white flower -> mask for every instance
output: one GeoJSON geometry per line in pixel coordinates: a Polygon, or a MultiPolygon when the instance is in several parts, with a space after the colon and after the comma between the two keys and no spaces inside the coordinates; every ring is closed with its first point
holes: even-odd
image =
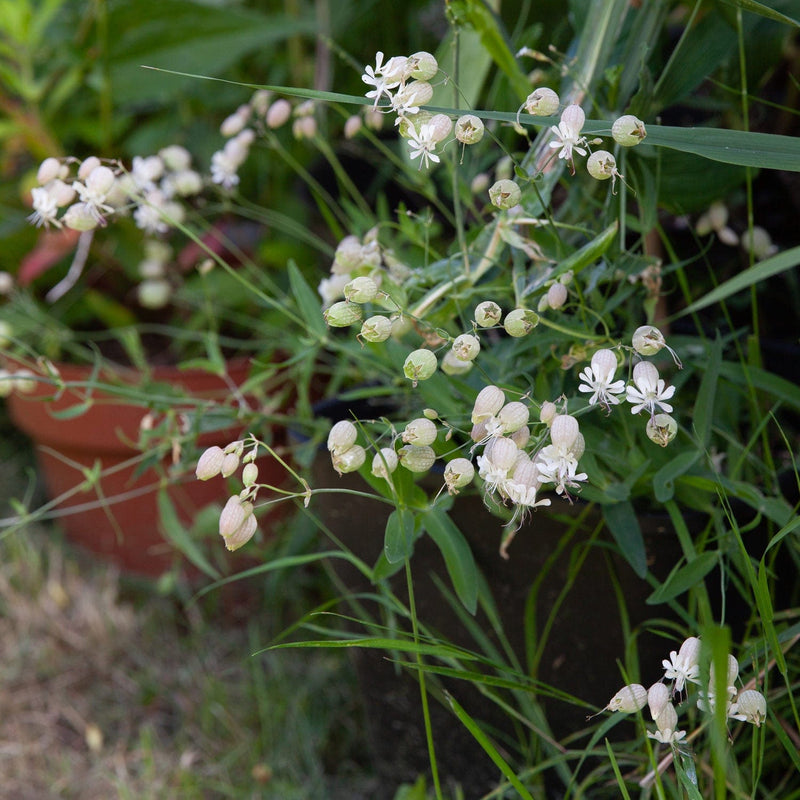
{"type": "Polygon", "coordinates": [[[36,187],[31,190],[33,213],[28,216],[28,220],[37,227],[49,227],[51,224],[61,228],[61,222],[57,219],[58,207],[55,197],[46,187],[36,187]]]}
{"type": "Polygon", "coordinates": [[[583,437],[580,433],[577,419],[568,415],[558,415],[553,419],[550,431],[552,443],[541,450],[537,455],[535,461],[543,483],[552,482],[558,495],[567,493],[567,488],[578,488],[579,482],[587,480],[587,473],[577,473],[578,460],[585,446],[583,437]]]}
{"type": "Polygon", "coordinates": [[[699,640],[695,637],[690,637],[683,642],[679,651],[670,651],[670,659],[663,659],[662,664],[665,669],[665,680],[675,680],[674,691],[681,692],[684,688],[686,682],[699,683],[699,640]]]}
{"type": "Polygon", "coordinates": [[[580,392],[593,393],[589,400],[589,405],[599,404],[610,411],[610,405],[618,405],[620,401],[615,395],[625,391],[625,382],[622,380],[612,381],[618,365],[616,357],[612,351],[607,349],[601,349],[592,356],[591,366],[585,368],[579,377],[582,382],[578,387],[580,392]]]}
{"type": "Polygon", "coordinates": [[[665,381],[659,377],[658,369],[651,363],[643,361],[635,365],[633,372],[633,380],[636,387],[628,386],[626,400],[634,406],[631,410],[632,415],[644,410],[648,411],[652,417],[657,408],[669,413],[673,410],[672,406],[665,401],[673,397],[676,388],[672,386],[665,388],[665,381]]]}
{"type": "Polygon", "coordinates": [[[585,138],[580,135],[585,119],[585,114],[578,105],[570,105],[563,112],[558,126],[551,126],[551,131],[557,140],[549,142],[549,148],[559,149],[558,158],[567,160],[574,175],[573,156],[573,151],[585,157],[586,150],[583,146],[586,142],[585,138]]]}
{"type": "Polygon", "coordinates": [[[507,481],[521,451],[511,439],[503,437],[497,437],[490,439],[484,450],[483,455],[478,456],[477,460],[479,475],[485,481],[487,492],[494,492],[507,481]]]}
{"type": "Polygon", "coordinates": [[[420,168],[423,164],[427,167],[431,161],[439,164],[440,158],[433,152],[437,143],[435,136],[435,129],[431,125],[426,123],[420,126],[419,131],[415,130],[412,126],[409,130],[410,159],[413,160],[421,155],[420,168]]]}
{"type": "Polygon", "coordinates": [[[384,53],[379,50],[376,54],[376,63],[374,68],[368,65],[361,77],[364,83],[375,88],[364,95],[370,99],[374,99],[373,109],[377,108],[381,97],[385,95],[391,100],[391,90],[400,85],[400,79],[395,70],[395,59],[390,59],[384,66],[383,61],[384,53]]]}
{"type": "Polygon", "coordinates": [[[107,201],[108,196],[114,186],[115,178],[113,171],[108,167],[99,164],[86,177],[85,182],[75,181],[72,186],[78,194],[81,202],[98,223],[104,224],[104,214],[113,213],[114,209],[107,201]]]}
{"type": "Polygon", "coordinates": [[[767,707],[765,697],[759,692],[755,690],[743,690],[738,695],[734,704],[730,706],[729,713],[729,717],[739,720],[751,723],[759,727],[766,718],[767,707]]]}
{"type": "Polygon", "coordinates": [[[666,727],[663,731],[648,732],[647,736],[664,744],[676,744],[686,737],[686,731],[674,730],[666,727]]]}
{"type": "Polygon", "coordinates": [[[162,177],[164,170],[164,161],[158,156],[154,156],[143,157],[135,156],[132,161],[131,175],[137,187],[144,192],[156,188],[156,182],[162,177]]]}
{"type": "Polygon", "coordinates": [[[647,736],[665,744],[674,744],[685,738],[687,732],[677,730],[678,719],[676,710],[671,703],[666,703],[655,718],[655,721],[658,729],[655,733],[648,732],[647,736]]]}

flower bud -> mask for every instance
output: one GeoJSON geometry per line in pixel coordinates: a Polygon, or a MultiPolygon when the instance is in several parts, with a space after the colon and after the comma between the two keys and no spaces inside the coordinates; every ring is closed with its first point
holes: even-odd
{"type": "Polygon", "coordinates": [[[527,309],[519,308],[513,310],[506,315],[503,325],[507,334],[515,338],[519,338],[528,335],[539,322],[539,316],[534,312],[527,309]]]}
{"type": "Polygon", "coordinates": [[[520,454],[520,452],[514,441],[509,438],[500,436],[496,436],[489,440],[484,450],[484,455],[496,468],[508,471],[512,469],[520,454]]]}
{"type": "Polygon", "coordinates": [[[491,327],[497,324],[502,317],[502,309],[495,303],[491,301],[483,301],[475,309],[475,323],[481,327],[491,327]]]}
{"type": "Polygon", "coordinates": [[[366,319],[362,325],[360,336],[370,342],[382,342],[388,339],[391,334],[392,326],[392,322],[388,317],[380,315],[376,315],[366,319]]]}
{"type": "Polygon", "coordinates": [[[551,401],[544,401],[540,407],[539,420],[549,426],[551,425],[557,414],[557,406],[551,401]]]}
{"type": "Polygon", "coordinates": [[[545,87],[539,87],[528,95],[524,104],[525,111],[534,116],[549,116],[555,114],[559,107],[560,101],[558,94],[552,89],[545,87]]]}
{"type": "Polygon", "coordinates": [[[223,534],[226,547],[229,551],[234,551],[238,549],[248,542],[254,536],[257,526],[257,521],[254,513],[252,504],[248,502],[242,502],[242,506],[245,512],[245,516],[240,526],[227,535],[223,534]]]}
{"type": "Polygon", "coordinates": [[[82,181],[86,180],[93,170],[102,165],[99,158],[95,156],[90,156],[82,161],[78,169],[77,175],[78,179],[82,181]]]}
{"type": "Polygon", "coordinates": [[[267,126],[273,130],[284,125],[290,118],[292,110],[289,101],[283,98],[280,98],[270,105],[265,118],[267,126]]]}
{"type": "Polygon", "coordinates": [[[240,458],[239,454],[235,451],[225,453],[220,470],[222,477],[226,478],[233,474],[238,469],[240,458]]]}
{"type": "Polygon", "coordinates": [[[646,434],[650,440],[659,445],[665,447],[674,439],[677,433],[678,427],[676,420],[668,414],[662,413],[657,413],[646,422],[646,434]]]}
{"type": "Polygon", "coordinates": [[[525,424],[510,434],[510,438],[514,441],[518,448],[522,449],[527,443],[530,438],[531,434],[529,427],[525,424]]]}
{"type": "Polygon", "coordinates": [[[502,390],[494,385],[488,385],[481,390],[476,397],[471,416],[471,421],[474,425],[485,421],[491,417],[495,416],[505,404],[505,396],[502,390]]]}
{"type": "Polygon", "coordinates": [[[243,501],[237,494],[228,499],[221,513],[219,523],[219,532],[226,540],[239,529],[247,516],[251,513],[253,508],[251,504],[243,501]]]}
{"type": "Polygon", "coordinates": [[[140,305],[144,308],[155,310],[163,308],[169,304],[172,294],[172,286],[166,279],[160,278],[149,278],[142,281],[137,287],[137,299],[140,305]]]}
{"type": "Polygon", "coordinates": [[[438,433],[436,425],[432,420],[422,417],[411,421],[407,424],[402,436],[402,441],[407,444],[424,445],[430,445],[435,441],[438,433]]]}
{"type": "Polygon", "coordinates": [[[469,362],[474,361],[480,351],[480,342],[478,338],[471,334],[460,334],[454,341],[452,347],[452,351],[458,359],[469,362]]]}
{"type": "Polygon", "coordinates": [[[334,468],[340,475],[356,471],[365,463],[366,457],[366,452],[362,446],[354,444],[344,452],[332,453],[332,463],[334,468]]]}
{"type": "Polygon", "coordinates": [[[643,122],[633,115],[624,115],[615,120],[612,126],[612,138],[619,144],[626,147],[638,145],[647,135],[643,122]]]}
{"type": "Polygon", "coordinates": [[[629,684],[624,687],[615,694],[604,709],[613,712],[619,711],[623,713],[632,713],[641,710],[647,703],[648,692],[641,684],[629,684]]]}
{"type": "Polygon", "coordinates": [[[403,369],[405,377],[415,383],[421,380],[429,379],[436,372],[437,366],[437,360],[435,354],[431,351],[427,349],[418,349],[409,354],[405,361],[403,369]]]}
{"type": "Polygon", "coordinates": [[[551,309],[557,309],[563,306],[567,299],[568,291],[565,285],[559,282],[551,285],[548,290],[546,297],[547,297],[547,303],[551,309]]]}
{"type": "Polygon", "coordinates": [[[48,157],[41,163],[37,172],[37,181],[41,187],[58,178],[63,178],[62,171],[62,164],[56,157],[48,157]]]}
{"type": "Polygon", "coordinates": [[[355,137],[361,129],[363,122],[362,117],[358,115],[351,115],[346,121],[344,127],[344,133],[345,139],[351,139],[355,137]]]}
{"type": "Polygon", "coordinates": [[[670,698],[670,690],[663,682],[657,682],[648,689],[647,696],[647,700],[652,718],[654,722],[670,698]]]}
{"type": "Polygon", "coordinates": [[[346,284],[344,288],[344,295],[347,301],[361,304],[370,302],[377,296],[378,290],[378,285],[371,277],[357,277],[346,284]]]}
{"type": "Polygon", "coordinates": [[[250,462],[245,465],[242,472],[242,482],[245,487],[249,487],[256,483],[258,479],[259,470],[257,464],[250,462]]]}
{"type": "Polygon", "coordinates": [[[434,450],[430,446],[424,445],[419,446],[410,444],[401,448],[399,452],[399,460],[401,465],[408,470],[415,473],[423,473],[428,471],[432,466],[436,458],[434,450]]]}
{"type": "Polygon", "coordinates": [[[562,451],[569,451],[575,442],[579,432],[579,425],[578,421],[575,417],[565,414],[554,416],[550,428],[550,433],[552,444],[562,451]]]}
{"type": "Polygon", "coordinates": [[[313,138],[317,132],[317,124],[316,119],[312,116],[302,116],[295,119],[292,125],[292,133],[295,139],[300,140],[313,138]]]}
{"type": "Polygon", "coordinates": [[[361,320],[362,316],[362,310],[360,305],[346,301],[340,301],[335,303],[323,312],[323,317],[326,323],[332,327],[347,327],[361,320]]]}
{"type": "Polygon", "coordinates": [[[223,450],[218,446],[213,446],[206,449],[201,455],[198,461],[196,469],[196,477],[200,480],[207,480],[214,477],[220,473],[222,465],[225,455],[223,450]]]}
{"type": "Polygon", "coordinates": [[[468,459],[459,457],[449,461],[445,467],[444,474],[444,481],[450,494],[456,494],[458,490],[471,483],[474,478],[475,471],[472,462],[468,459]]]}
{"type": "Polygon", "coordinates": [[[478,142],[484,137],[485,127],[483,121],[477,116],[471,114],[467,114],[461,116],[457,121],[455,127],[455,136],[458,141],[464,144],[470,145],[478,142]]]}
{"type": "Polygon", "coordinates": [[[344,453],[355,444],[357,437],[357,429],[355,425],[348,420],[341,420],[333,425],[328,435],[327,442],[327,449],[334,454],[344,453]]]}
{"type": "Polygon", "coordinates": [[[571,104],[566,107],[562,113],[560,121],[571,128],[575,133],[579,133],[582,129],[585,122],[585,113],[579,105],[575,104],[571,104]]]}
{"type": "Polygon", "coordinates": [[[489,189],[489,197],[492,204],[498,208],[503,209],[509,209],[519,204],[521,197],[521,191],[519,186],[512,180],[504,179],[495,182],[489,189]]]}
{"type": "Polygon", "coordinates": [[[428,124],[432,131],[432,139],[436,142],[441,142],[449,136],[453,128],[453,123],[450,117],[444,114],[436,114],[429,119],[428,124]]]}

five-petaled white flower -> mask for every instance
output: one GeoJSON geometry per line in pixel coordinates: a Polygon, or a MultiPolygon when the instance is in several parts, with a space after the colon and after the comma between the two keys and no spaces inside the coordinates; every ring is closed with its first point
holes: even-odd
{"type": "Polygon", "coordinates": [[[542,483],[554,483],[557,495],[568,494],[567,488],[578,488],[579,482],[587,480],[587,473],[577,473],[578,460],[583,453],[585,445],[583,437],[580,433],[577,419],[568,415],[557,415],[552,422],[550,430],[551,444],[543,448],[537,455],[535,461],[542,483]]]}
{"type": "Polygon", "coordinates": [[[581,382],[578,388],[580,392],[593,393],[589,400],[589,405],[599,404],[610,411],[610,405],[619,404],[620,400],[614,396],[625,391],[625,382],[622,380],[612,381],[618,365],[616,357],[610,349],[600,349],[592,357],[590,366],[585,368],[579,375],[581,382]]]}
{"type": "Polygon", "coordinates": [[[435,136],[436,132],[434,127],[427,123],[421,125],[418,131],[411,127],[409,129],[409,136],[410,158],[413,160],[421,155],[420,168],[423,164],[427,167],[430,162],[439,163],[440,159],[433,151],[437,143],[435,136]]]}
{"type": "Polygon", "coordinates": [[[684,688],[686,682],[699,683],[699,640],[695,637],[689,637],[682,645],[679,651],[670,651],[670,658],[662,660],[662,665],[665,669],[665,680],[675,680],[674,691],[681,692],[684,688]]]}
{"type": "Polygon", "coordinates": [[[376,63],[374,68],[368,65],[361,77],[364,83],[375,88],[366,93],[366,97],[374,100],[373,109],[377,109],[381,97],[385,96],[391,100],[391,90],[399,86],[400,80],[396,73],[397,71],[393,63],[395,59],[390,59],[384,66],[383,61],[384,53],[379,50],[376,54],[376,63]]]}
{"type": "Polygon", "coordinates": [[[650,362],[642,361],[635,365],[633,372],[633,379],[635,386],[627,386],[626,400],[633,405],[630,413],[637,414],[643,410],[648,411],[651,416],[655,414],[657,407],[666,412],[671,412],[673,409],[671,405],[665,401],[671,399],[675,391],[675,386],[665,387],[665,381],[659,377],[658,369],[650,362]]]}
{"type": "Polygon", "coordinates": [[[574,175],[573,152],[585,157],[587,150],[582,146],[586,144],[586,138],[580,135],[585,119],[585,114],[579,106],[574,104],[567,107],[562,114],[558,126],[551,126],[551,131],[558,140],[549,142],[549,148],[559,149],[558,158],[567,160],[574,175]]]}

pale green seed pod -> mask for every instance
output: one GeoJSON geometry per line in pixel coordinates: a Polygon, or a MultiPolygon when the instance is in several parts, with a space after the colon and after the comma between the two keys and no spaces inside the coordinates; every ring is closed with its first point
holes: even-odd
{"type": "Polygon", "coordinates": [[[401,448],[399,452],[399,460],[401,465],[408,470],[414,473],[423,473],[428,471],[432,466],[436,458],[434,450],[430,446],[424,445],[420,446],[408,444],[401,448]]]}
{"type": "Polygon", "coordinates": [[[462,375],[468,373],[473,368],[473,362],[460,359],[453,350],[448,350],[445,354],[442,360],[441,367],[442,371],[447,375],[454,376],[462,375]]]}
{"type": "Polygon", "coordinates": [[[410,70],[410,77],[419,80],[428,81],[436,75],[438,71],[438,63],[435,57],[430,53],[426,51],[418,51],[407,58],[407,69],[410,70]]]}
{"type": "Polygon", "coordinates": [[[659,413],[648,419],[646,426],[646,433],[649,439],[662,447],[666,447],[675,437],[677,433],[678,427],[676,420],[668,414],[663,413],[659,413]]]}
{"type": "Polygon", "coordinates": [[[399,460],[397,454],[392,448],[384,447],[373,457],[371,472],[373,476],[381,478],[388,479],[388,475],[394,472],[398,466],[399,460]]]}
{"type": "Polygon", "coordinates": [[[471,419],[472,424],[476,425],[487,420],[491,417],[497,415],[505,403],[505,396],[502,390],[498,387],[494,385],[487,385],[478,393],[472,410],[471,419]]]}
{"type": "Polygon", "coordinates": [[[413,420],[407,424],[401,438],[403,442],[407,444],[424,445],[431,445],[436,439],[438,431],[435,423],[431,420],[425,417],[421,417],[413,420]]]}
{"type": "Polygon", "coordinates": [[[650,325],[645,325],[636,329],[632,337],[632,347],[640,354],[646,356],[652,356],[661,350],[666,344],[664,336],[658,328],[650,325]]]}
{"type": "Polygon", "coordinates": [[[613,155],[607,151],[603,150],[598,150],[591,153],[587,161],[586,165],[588,173],[597,180],[607,180],[617,174],[616,161],[613,155]]]}
{"type": "Polygon", "coordinates": [[[458,359],[469,362],[474,361],[477,357],[480,351],[480,342],[478,338],[471,334],[460,334],[454,341],[452,347],[452,351],[458,359]]]}
{"type": "Polygon", "coordinates": [[[356,303],[351,303],[347,301],[339,301],[330,306],[323,314],[323,318],[328,325],[332,327],[347,327],[361,320],[362,316],[362,308],[356,303]]]}
{"type": "Polygon", "coordinates": [[[471,145],[477,143],[483,138],[485,131],[485,127],[483,121],[477,116],[471,114],[461,115],[457,121],[455,127],[455,136],[458,141],[464,144],[471,145]]]}
{"type": "Polygon", "coordinates": [[[458,457],[452,460],[445,465],[444,476],[445,484],[450,494],[457,494],[458,490],[470,484],[474,478],[475,470],[471,461],[465,458],[458,457]]]}
{"type": "Polygon", "coordinates": [[[539,316],[533,311],[526,309],[518,308],[508,313],[505,318],[503,325],[507,334],[513,337],[518,338],[528,335],[539,322],[539,316]]]}
{"type": "Polygon", "coordinates": [[[205,481],[210,479],[220,474],[225,455],[224,451],[218,446],[213,446],[206,449],[201,455],[198,461],[195,472],[197,479],[205,481]]]}
{"type": "Polygon", "coordinates": [[[474,314],[476,324],[482,327],[492,327],[500,322],[502,315],[502,308],[492,301],[484,301],[476,306],[474,314]]]}
{"type": "Polygon", "coordinates": [[[536,116],[550,116],[556,113],[560,105],[560,99],[557,93],[553,90],[546,87],[539,87],[528,95],[524,104],[525,111],[529,114],[536,116]]]}
{"type": "Polygon", "coordinates": [[[612,126],[612,136],[615,141],[622,146],[629,147],[637,145],[646,137],[646,130],[643,122],[633,115],[624,115],[615,120],[612,126]]]}
{"type": "Polygon", "coordinates": [[[340,475],[356,471],[365,463],[366,457],[366,450],[360,445],[354,444],[343,453],[332,453],[332,463],[334,468],[340,475]]]}
{"type": "Polygon", "coordinates": [[[62,218],[62,223],[67,227],[74,230],[82,232],[97,228],[99,224],[97,217],[91,211],[87,205],[82,203],[76,203],[69,207],[62,218]]]}
{"type": "Polygon", "coordinates": [[[436,372],[437,366],[437,360],[435,354],[431,351],[427,349],[419,349],[412,352],[405,360],[403,369],[405,377],[415,383],[421,380],[429,379],[436,372]]]}
{"type": "Polygon", "coordinates": [[[366,319],[362,325],[360,336],[364,339],[370,342],[382,342],[387,340],[391,334],[392,330],[392,322],[388,317],[381,315],[376,315],[366,319]]]}
{"type": "Polygon", "coordinates": [[[355,278],[346,284],[344,288],[344,295],[346,300],[355,303],[365,303],[370,302],[378,295],[378,285],[372,278],[365,276],[361,276],[355,278]]]}
{"type": "Polygon", "coordinates": [[[344,453],[355,444],[357,437],[357,429],[355,425],[348,420],[341,420],[334,424],[329,433],[327,440],[327,447],[329,451],[335,454],[344,453]]]}
{"type": "Polygon", "coordinates": [[[629,684],[624,687],[613,696],[607,705],[605,709],[613,712],[632,713],[641,710],[647,703],[648,692],[641,684],[629,684]]]}
{"type": "Polygon", "coordinates": [[[489,189],[489,197],[492,204],[496,207],[502,209],[509,209],[519,204],[521,197],[521,191],[519,186],[512,180],[504,179],[495,182],[489,189]]]}

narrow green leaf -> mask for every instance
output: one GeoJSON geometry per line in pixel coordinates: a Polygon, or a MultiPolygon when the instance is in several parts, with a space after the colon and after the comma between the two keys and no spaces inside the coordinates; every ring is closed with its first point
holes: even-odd
{"type": "Polygon", "coordinates": [[[662,503],[672,499],[674,492],[674,480],[684,474],[699,458],[701,450],[681,453],[662,467],[653,477],[654,494],[657,500],[662,503]]]}
{"type": "Polygon", "coordinates": [[[294,261],[290,261],[288,265],[289,278],[293,295],[297,303],[301,315],[305,321],[308,330],[314,334],[319,340],[327,337],[327,329],[321,311],[321,304],[319,298],[311,289],[294,261]]]}
{"type": "Polygon", "coordinates": [[[478,573],[472,552],[465,537],[447,514],[437,509],[432,509],[422,513],[422,524],[443,555],[446,567],[457,595],[464,606],[471,614],[475,614],[477,607],[478,585],[478,573]]]}
{"type": "Polygon", "coordinates": [[[388,518],[385,530],[384,547],[384,554],[389,564],[394,565],[412,556],[414,547],[414,514],[409,508],[394,509],[388,518]]]}
{"type": "Polygon", "coordinates": [[[602,506],[605,521],[622,554],[633,569],[636,575],[642,578],[647,574],[646,552],[642,532],[632,504],[627,501],[602,506]]]}
{"type": "Polygon", "coordinates": [[[161,523],[163,531],[171,543],[181,552],[199,569],[212,578],[219,578],[220,574],[210,563],[190,535],[188,530],[178,517],[174,507],[166,491],[161,489],[158,494],[158,505],[161,523]]]}
{"type": "Polygon", "coordinates": [[[505,760],[483,731],[450,694],[446,692],[446,698],[456,716],[492,760],[523,800],[533,800],[532,796],[519,779],[514,771],[505,760]]]}
{"type": "Polygon", "coordinates": [[[759,619],[776,661],[776,665],[783,676],[787,677],[787,665],[774,622],[774,610],[768,580],[768,571],[763,560],[759,564],[759,568],[755,590],[757,607],[759,612],[759,619]]]}
{"type": "Polygon", "coordinates": [[[55,419],[64,420],[73,419],[82,415],[88,411],[94,405],[92,398],[88,397],[84,402],[74,405],[62,410],[50,412],[55,419]]]}
{"type": "Polygon", "coordinates": [[[718,381],[722,354],[722,340],[718,335],[710,349],[702,379],[695,399],[693,419],[694,427],[702,450],[707,450],[710,440],[716,389],[718,381]]]}
{"type": "Polygon", "coordinates": [[[800,28],[800,22],[756,0],[719,0],[717,1],[732,6],[740,8],[745,11],[751,12],[767,18],[796,28],[800,28]]]}
{"type": "Polygon", "coordinates": [[[793,268],[800,264],[800,245],[757,263],[741,272],[718,286],[713,290],[681,312],[678,316],[685,316],[728,298],[732,295],[761,282],[768,278],[793,268]]]}
{"type": "Polygon", "coordinates": [[[699,555],[687,564],[675,567],[665,581],[647,598],[646,603],[650,605],[655,605],[667,602],[682,594],[695,585],[702,581],[707,574],[717,565],[719,559],[716,552],[706,552],[699,555]]]}
{"type": "Polygon", "coordinates": [[[476,656],[468,651],[455,647],[439,644],[431,645],[419,643],[409,640],[386,637],[356,637],[347,639],[313,640],[301,641],[275,645],[264,650],[298,648],[348,648],[352,647],[411,653],[438,658],[445,660],[456,658],[460,660],[477,660],[476,656]]]}
{"type": "Polygon", "coordinates": [[[554,278],[571,271],[576,274],[586,267],[596,262],[607,250],[618,233],[618,222],[615,221],[592,240],[561,262],[553,274],[554,278]]]}

